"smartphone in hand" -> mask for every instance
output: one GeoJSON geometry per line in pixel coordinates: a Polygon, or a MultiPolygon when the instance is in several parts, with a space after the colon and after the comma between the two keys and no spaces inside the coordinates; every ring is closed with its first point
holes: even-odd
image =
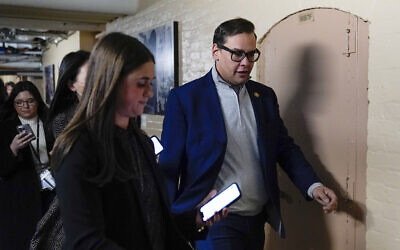
{"type": "Polygon", "coordinates": [[[21,124],[23,125],[19,125],[16,127],[18,132],[21,133],[25,131],[26,134],[30,134],[29,133],[32,135],[32,139],[35,140],[36,138],[36,136],[35,136],[31,127],[29,124],[21,124]]]}
{"type": "Polygon", "coordinates": [[[219,212],[224,208],[228,206],[240,198],[241,194],[239,187],[237,183],[232,183],[232,184],[219,193],[210,200],[200,208],[200,211],[203,215],[203,221],[206,221],[212,217],[217,212],[219,212]]]}

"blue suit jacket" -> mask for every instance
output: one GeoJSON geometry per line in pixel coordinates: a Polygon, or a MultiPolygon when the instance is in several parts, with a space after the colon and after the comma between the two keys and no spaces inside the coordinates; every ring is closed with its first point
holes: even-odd
{"type": "MultiPolygon", "coordinates": [[[[227,139],[223,115],[215,85],[210,72],[202,77],[172,90],[168,98],[163,126],[162,139],[164,150],[160,155],[159,164],[164,174],[174,213],[181,213],[195,207],[211,190],[218,175],[223,161],[227,143],[227,139]]],[[[276,95],[272,89],[261,84],[250,80],[246,85],[252,104],[257,124],[257,144],[259,149],[261,165],[265,182],[265,188],[270,199],[266,206],[268,223],[284,238],[284,230],[280,213],[279,189],[277,181],[277,170],[276,166],[278,162],[304,196],[308,198],[307,191],[310,185],[320,181],[298,147],[288,135],[287,131],[280,117],[276,95]]]]}

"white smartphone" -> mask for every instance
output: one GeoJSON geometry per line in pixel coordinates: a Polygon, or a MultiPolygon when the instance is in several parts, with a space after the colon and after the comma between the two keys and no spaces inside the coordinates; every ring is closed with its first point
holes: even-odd
{"type": "Polygon", "coordinates": [[[240,198],[241,194],[239,187],[237,183],[232,183],[232,184],[219,193],[210,200],[200,208],[200,211],[203,215],[203,221],[206,221],[213,216],[214,216],[215,213],[220,211],[224,208],[228,206],[240,198]]]}
{"type": "Polygon", "coordinates": [[[163,149],[163,147],[160,141],[157,136],[151,136],[150,139],[152,140],[154,147],[155,155],[158,155],[163,149]]]}

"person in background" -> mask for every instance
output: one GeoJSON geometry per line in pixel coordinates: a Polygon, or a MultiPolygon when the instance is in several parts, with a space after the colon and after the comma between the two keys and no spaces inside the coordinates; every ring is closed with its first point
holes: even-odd
{"type": "Polygon", "coordinates": [[[44,125],[47,117],[47,108],[42,99],[38,90],[32,82],[26,81],[22,81],[15,85],[8,100],[3,106],[3,110],[6,118],[0,123],[0,198],[0,249],[29,249],[29,243],[35,231],[36,224],[42,215],[47,210],[47,206],[52,197],[52,191],[46,190],[42,184],[40,178],[40,174],[46,170],[49,160],[48,149],[52,148],[45,135],[45,129],[44,125]],[[17,132],[17,126],[22,124],[31,126],[32,132],[21,131],[17,132]]]}
{"type": "Polygon", "coordinates": [[[7,95],[10,96],[11,93],[13,88],[14,88],[15,84],[14,82],[10,81],[5,84],[6,88],[7,95]]]}
{"type": "Polygon", "coordinates": [[[60,134],[71,119],[74,114],[80,98],[83,92],[85,84],[87,69],[87,62],[91,53],[80,50],[79,51],[68,53],[63,59],[60,65],[56,91],[49,109],[48,122],[48,127],[51,131],[49,132],[54,139],[60,134]]]}
{"type": "MultiPolygon", "coordinates": [[[[83,92],[85,84],[87,69],[87,62],[91,53],[80,50],[68,53],[63,59],[60,66],[56,92],[52,101],[49,111],[47,126],[48,130],[47,132],[48,136],[53,143],[71,119],[74,114],[80,98],[83,92]]],[[[44,250],[55,250],[62,249],[65,239],[65,235],[63,229],[63,222],[60,215],[58,199],[56,195],[50,205],[48,210],[38,223],[36,231],[31,241],[30,249],[33,250],[39,249],[44,250]]]]}
{"type": "MultiPolygon", "coordinates": [[[[148,100],[153,95],[152,82],[155,77],[154,58],[150,51],[135,38],[119,33],[108,33],[96,44],[89,59],[86,86],[75,114],[65,129],[56,140],[52,156],[52,167],[54,167],[57,191],[66,239],[64,249],[174,249],[191,249],[187,240],[198,236],[197,229],[205,225],[197,208],[178,217],[170,215],[168,200],[164,193],[164,188],[156,163],[153,145],[145,133],[136,126],[132,119],[137,116],[141,115],[148,100]]],[[[217,214],[207,223],[209,224],[220,219],[221,214],[217,214]]],[[[210,198],[214,190],[205,200],[210,198]]]]}
{"type": "Polygon", "coordinates": [[[0,77],[0,108],[7,99],[8,95],[7,96],[6,88],[2,79],[0,77]]]}
{"type": "Polygon", "coordinates": [[[172,212],[181,213],[194,208],[199,201],[212,189],[221,191],[233,182],[238,183],[241,190],[241,198],[229,207],[230,213],[226,218],[211,226],[206,240],[196,242],[197,249],[224,249],[244,249],[259,250],[264,249],[264,225],[266,221],[284,238],[285,233],[280,210],[279,188],[277,178],[277,162],[282,167],[307,200],[313,199],[320,203],[324,212],[328,213],[335,210],[338,202],[335,193],[330,189],[322,185],[301,151],[289,135],[280,117],[277,99],[273,89],[249,79],[254,64],[261,54],[256,47],[256,36],[253,23],[240,17],[222,23],[215,30],[212,48],[214,64],[211,70],[204,76],[171,91],[168,99],[163,126],[162,139],[164,150],[160,155],[159,164],[164,174],[172,204],[172,212]]]}

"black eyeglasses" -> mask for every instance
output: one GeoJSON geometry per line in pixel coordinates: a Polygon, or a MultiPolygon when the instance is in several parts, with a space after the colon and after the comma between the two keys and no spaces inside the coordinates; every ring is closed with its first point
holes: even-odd
{"type": "Polygon", "coordinates": [[[19,107],[23,107],[25,103],[26,104],[29,106],[32,106],[36,104],[36,100],[32,98],[30,98],[25,101],[23,100],[16,100],[15,99],[14,104],[19,107]]]}
{"type": "Polygon", "coordinates": [[[242,50],[232,50],[222,45],[218,45],[218,48],[222,49],[231,53],[231,60],[235,62],[241,62],[246,56],[249,62],[255,62],[258,60],[261,53],[258,49],[252,50],[254,51],[245,52],[242,50]]]}

